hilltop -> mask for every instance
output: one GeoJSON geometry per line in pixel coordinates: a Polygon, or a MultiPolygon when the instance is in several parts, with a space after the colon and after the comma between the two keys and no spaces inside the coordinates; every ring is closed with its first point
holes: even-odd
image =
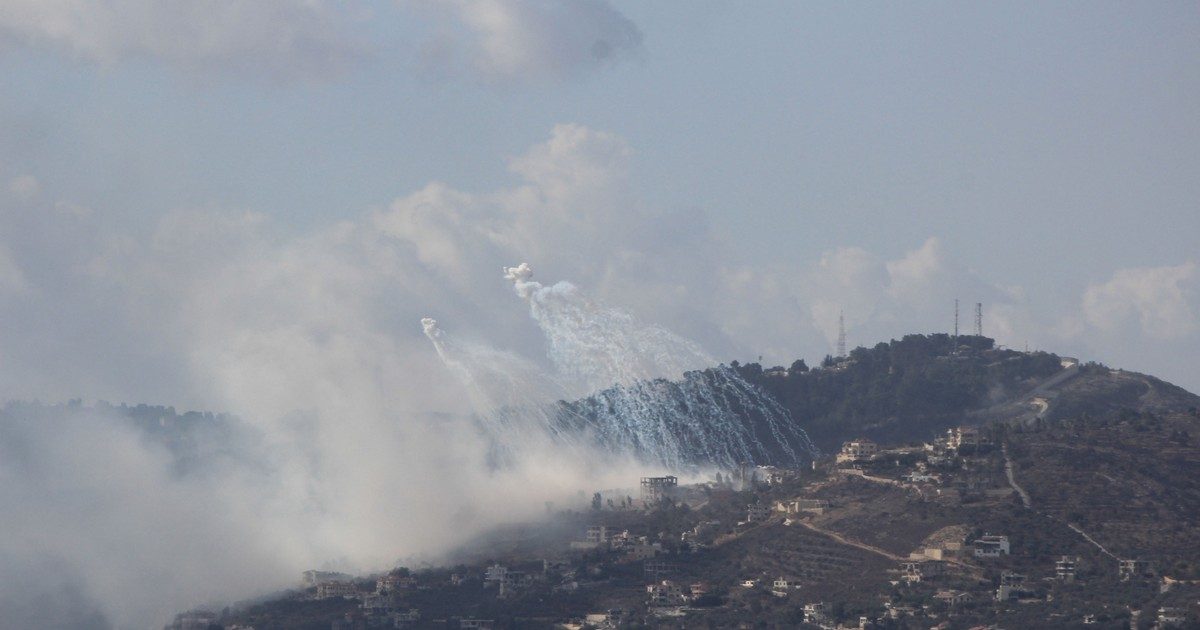
{"type": "MultiPolygon", "coordinates": [[[[741,377],[781,404],[796,425],[825,453],[836,449],[846,440],[863,437],[889,442],[925,441],[952,426],[993,422],[1030,422],[1037,418],[1063,418],[1125,410],[1142,413],[1200,407],[1200,397],[1150,376],[1110,368],[1046,352],[1023,352],[999,347],[988,337],[914,334],[867,348],[858,347],[842,358],[827,357],[812,369],[799,359],[790,366],[765,368],[756,363],[728,365],[741,377]]],[[[753,425],[760,420],[752,414],[740,419],[753,425]]],[[[767,436],[768,431],[756,424],[754,433],[767,436]]],[[[782,455],[777,449],[772,453],[778,461],[782,455]]]]}

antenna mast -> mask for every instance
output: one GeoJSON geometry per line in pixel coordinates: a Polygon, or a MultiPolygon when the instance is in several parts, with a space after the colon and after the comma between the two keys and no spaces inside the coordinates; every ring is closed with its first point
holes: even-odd
{"type": "Polygon", "coordinates": [[[837,346],[837,352],[839,357],[843,357],[846,356],[846,335],[844,321],[844,314],[841,310],[839,313],[839,332],[837,346]]]}
{"type": "Polygon", "coordinates": [[[975,332],[976,336],[982,336],[982,303],[976,303],[975,308],[975,332]]]}

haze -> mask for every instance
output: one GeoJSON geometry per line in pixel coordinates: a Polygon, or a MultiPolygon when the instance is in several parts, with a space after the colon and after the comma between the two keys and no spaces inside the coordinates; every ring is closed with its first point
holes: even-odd
{"type": "Polygon", "coordinates": [[[833,350],[842,313],[851,345],[871,345],[906,333],[951,331],[956,297],[968,332],[975,302],[983,303],[982,332],[1006,346],[1038,348],[1153,374],[1194,391],[1200,388],[1200,279],[1196,243],[1200,230],[1200,7],[1193,3],[856,4],[641,2],[606,0],[465,0],[210,2],[0,0],[0,400],[150,403],[238,414],[245,439],[271,455],[233,458],[199,476],[171,477],[168,455],[95,411],[64,411],[53,420],[9,424],[0,439],[0,617],[21,620],[37,602],[66,593],[81,603],[62,624],[149,628],[183,607],[279,588],[316,565],[374,569],[416,553],[433,557],[494,521],[535,515],[545,500],[635,476],[627,462],[561,461],[542,450],[497,473],[466,416],[480,411],[422,333],[421,317],[541,371],[549,366],[546,338],[501,272],[526,260],[548,281],[569,280],[599,301],[694,341],[719,360],[816,361],[833,350]]]}

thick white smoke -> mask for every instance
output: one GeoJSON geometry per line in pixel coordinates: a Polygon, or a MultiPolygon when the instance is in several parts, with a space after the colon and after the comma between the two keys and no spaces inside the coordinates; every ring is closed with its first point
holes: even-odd
{"type": "Polygon", "coordinates": [[[504,278],[512,282],[517,295],[528,302],[531,314],[549,343],[550,357],[561,374],[571,379],[585,392],[657,378],[679,378],[686,371],[712,366],[718,363],[695,343],[660,327],[639,322],[629,312],[600,306],[569,282],[562,281],[547,287],[532,279],[532,268],[526,263],[504,268],[504,278]]]}
{"type": "MultiPolygon", "coordinates": [[[[964,281],[937,271],[962,266],[929,256],[931,245],[893,266],[877,256],[832,256],[817,267],[738,268],[725,266],[728,251],[695,214],[673,214],[637,201],[626,181],[632,149],[620,137],[574,125],[559,125],[547,140],[512,161],[515,184],[475,194],[435,182],[361,217],[295,235],[261,215],[177,210],[134,230],[62,198],[52,185],[20,185],[20,198],[0,198],[0,391],[4,399],[101,399],[235,412],[249,425],[246,456],[217,459],[203,475],[175,480],[167,452],[125,430],[105,430],[112,418],[55,422],[27,418],[0,445],[0,620],[23,619],[18,613],[76,601],[78,616],[136,628],[161,624],[165,613],[213,600],[228,601],[290,583],[301,569],[326,566],[366,570],[423,552],[433,557],[496,522],[542,514],[543,502],[595,487],[620,487],[643,472],[602,448],[583,459],[549,439],[496,467],[496,441],[484,410],[549,404],[599,390],[618,412],[581,408],[600,442],[684,464],[688,454],[739,459],[779,442],[770,429],[776,411],[765,408],[752,436],[741,436],[718,421],[755,398],[728,369],[706,382],[687,372],[713,363],[703,350],[640,319],[664,322],[728,356],[766,355],[770,362],[827,352],[824,336],[844,305],[853,343],[933,327],[964,281]],[[534,319],[513,303],[513,288],[485,273],[524,255],[589,289],[534,283],[527,266],[513,278],[534,319]],[[430,312],[457,331],[475,332],[520,357],[443,332],[442,361],[413,323],[430,312]],[[456,360],[475,369],[469,391],[442,366],[456,360]],[[682,418],[659,409],[669,400],[683,400],[694,413],[682,418]],[[641,318],[601,306],[604,300],[635,310],[641,318]],[[721,427],[717,436],[690,430],[696,426],[721,427]],[[684,378],[679,386],[644,379],[684,378]],[[687,443],[670,437],[690,434],[704,438],[687,443]],[[552,369],[538,368],[546,347],[552,369]]],[[[1129,292],[1096,290],[1075,338],[1090,338],[1095,312],[1132,317],[1136,310],[1100,308],[1129,292]]],[[[1177,293],[1159,280],[1137,295],[1139,309],[1177,293]]],[[[1042,329],[1012,300],[1014,329],[1042,329]]],[[[531,416],[512,413],[507,421],[526,423],[531,416]]],[[[1195,306],[1190,288],[1179,298],[1195,306]]]]}
{"type": "Polygon", "coordinates": [[[445,334],[431,318],[422,319],[423,328],[441,357],[469,391],[494,440],[507,452],[518,452],[513,444],[542,444],[548,436],[562,448],[577,450],[591,445],[624,458],[638,458],[649,464],[681,472],[694,467],[731,467],[747,461],[795,463],[816,452],[812,444],[781,407],[726,366],[719,366],[694,343],[657,326],[643,324],[627,312],[598,305],[570,283],[562,282],[547,287],[533,280],[529,264],[503,269],[519,297],[527,301],[533,317],[547,340],[555,373],[543,374],[532,364],[481,345],[451,350],[445,334]],[[580,401],[562,405],[550,405],[546,393],[571,392],[580,401]]]}

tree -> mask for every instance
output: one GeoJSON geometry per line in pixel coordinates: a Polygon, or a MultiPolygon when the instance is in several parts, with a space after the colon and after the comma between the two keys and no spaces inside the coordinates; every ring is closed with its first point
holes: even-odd
{"type": "Polygon", "coordinates": [[[803,359],[799,359],[792,363],[789,369],[789,373],[794,374],[805,373],[809,371],[808,367],[803,359]]]}
{"type": "Polygon", "coordinates": [[[591,506],[594,511],[598,511],[601,509],[603,500],[600,492],[595,492],[592,498],[591,506]]]}

